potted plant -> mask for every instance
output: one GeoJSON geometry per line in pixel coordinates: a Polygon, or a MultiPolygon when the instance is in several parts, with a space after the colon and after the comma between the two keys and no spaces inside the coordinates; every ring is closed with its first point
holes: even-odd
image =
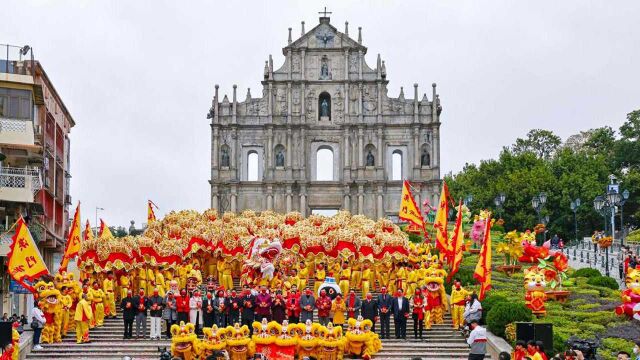
{"type": "Polygon", "coordinates": [[[556,253],[544,259],[539,259],[539,263],[538,267],[543,270],[548,283],[551,290],[546,292],[547,298],[561,302],[565,302],[570,294],[570,291],[563,290],[561,283],[567,279],[568,261],[567,256],[561,252],[556,252],[556,253]]]}
{"type": "Polygon", "coordinates": [[[523,253],[522,241],[516,229],[504,235],[504,242],[498,244],[495,252],[503,254],[505,260],[503,265],[497,267],[498,271],[504,272],[507,276],[511,276],[512,274],[521,270],[522,266],[517,264],[517,260],[523,253]]]}

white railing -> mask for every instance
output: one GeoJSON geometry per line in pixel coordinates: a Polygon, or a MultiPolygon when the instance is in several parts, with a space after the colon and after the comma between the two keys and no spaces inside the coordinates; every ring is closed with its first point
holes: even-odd
{"type": "Polygon", "coordinates": [[[42,188],[42,183],[39,169],[25,168],[4,167],[0,169],[0,187],[18,189],[22,188],[30,190],[33,196],[42,188]]]}
{"type": "Polygon", "coordinates": [[[34,132],[33,121],[29,119],[20,119],[0,118],[0,143],[11,144],[30,145],[34,145],[34,132]]]}

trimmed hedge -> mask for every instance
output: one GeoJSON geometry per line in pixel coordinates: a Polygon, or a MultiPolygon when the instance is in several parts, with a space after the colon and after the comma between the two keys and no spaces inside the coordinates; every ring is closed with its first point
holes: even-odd
{"type": "Polygon", "coordinates": [[[577,270],[570,276],[575,277],[580,277],[591,278],[593,277],[602,276],[602,274],[599,270],[591,268],[582,268],[577,270]]]}
{"type": "Polygon", "coordinates": [[[532,320],[532,315],[531,310],[526,307],[523,303],[506,302],[496,303],[488,313],[486,319],[488,329],[496,335],[505,338],[505,328],[507,324],[515,322],[528,322],[532,320]]]}
{"type": "Polygon", "coordinates": [[[481,323],[486,324],[486,319],[487,315],[492,308],[496,305],[502,303],[506,303],[510,301],[505,296],[499,295],[489,295],[481,302],[482,308],[482,316],[481,323]]]}
{"type": "Polygon", "coordinates": [[[591,277],[587,282],[587,284],[597,286],[605,287],[614,290],[618,290],[619,288],[619,284],[614,278],[606,276],[597,276],[595,277],[591,277]]]}
{"type": "Polygon", "coordinates": [[[452,285],[455,278],[460,279],[462,287],[468,287],[477,284],[473,276],[474,271],[467,268],[462,267],[453,277],[450,282],[445,282],[445,290],[447,294],[451,294],[452,285]]]}

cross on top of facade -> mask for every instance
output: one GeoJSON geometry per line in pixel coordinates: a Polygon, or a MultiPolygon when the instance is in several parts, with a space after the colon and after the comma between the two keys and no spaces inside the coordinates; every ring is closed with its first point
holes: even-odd
{"type": "Polygon", "coordinates": [[[327,17],[327,14],[332,14],[332,12],[328,12],[327,9],[327,8],[325,5],[324,9],[325,10],[317,13],[324,15],[323,16],[323,17],[327,17]]]}

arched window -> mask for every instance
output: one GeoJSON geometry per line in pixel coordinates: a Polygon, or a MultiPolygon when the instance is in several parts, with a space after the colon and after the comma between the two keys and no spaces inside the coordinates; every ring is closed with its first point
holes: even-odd
{"type": "Polygon", "coordinates": [[[318,119],[321,120],[331,120],[331,97],[328,92],[323,92],[319,95],[318,106],[318,119]]]}
{"type": "Polygon", "coordinates": [[[392,179],[390,180],[402,180],[403,176],[402,170],[403,164],[403,155],[401,151],[399,150],[395,150],[392,154],[392,179]]]}
{"type": "Polygon", "coordinates": [[[316,156],[316,181],[334,181],[334,155],[332,149],[327,147],[322,147],[317,150],[316,156]]]}
{"type": "Polygon", "coordinates": [[[250,151],[247,156],[247,181],[258,181],[259,169],[259,157],[257,152],[255,151],[250,151]]]}

